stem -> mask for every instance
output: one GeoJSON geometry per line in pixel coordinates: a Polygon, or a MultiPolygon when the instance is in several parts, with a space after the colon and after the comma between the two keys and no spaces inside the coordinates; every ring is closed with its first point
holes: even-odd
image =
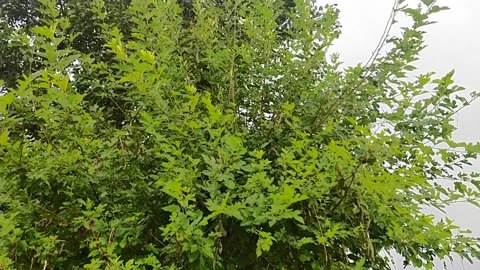
{"type": "MultiPolygon", "coordinates": [[[[372,54],[363,67],[363,69],[366,69],[365,75],[361,79],[360,81],[342,95],[339,96],[333,103],[331,107],[321,119],[318,123],[315,118],[312,126],[311,133],[313,133],[330,117],[334,110],[340,106],[344,100],[342,97],[351,93],[358,89],[367,79],[371,73],[374,67],[374,62],[379,57],[380,51],[383,47],[391,30],[394,23],[394,19],[398,11],[399,1],[395,0],[393,7],[386,25],[382,35],[377,45],[372,54]]],[[[317,118],[320,114],[320,107],[317,114],[317,118]]]]}

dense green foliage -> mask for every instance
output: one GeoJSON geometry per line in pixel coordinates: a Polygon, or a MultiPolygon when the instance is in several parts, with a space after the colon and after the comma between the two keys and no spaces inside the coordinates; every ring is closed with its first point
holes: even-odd
{"type": "Polygon", "coordinates": [[[452,141],[452,115],[471,101],[458,94],[464,89],[453,84],[453,72],[439,77],[432,73],[408,77],[424,45],[422,27],[428,24],[428,15],[444,9],[427,0],[414,9],[396,1],[390,23],[399,14],[409,14],[412,23],[397,37],[385,36],[368,64],[342,69],[338,56],[327,51],[340,33],[336,6],[314,6],[307,0],[284,1],[274,0],[175,1],[171,0],[91,1],[7,1],[1,13],[0,75],[4,82],[0,105],[0,269],[390,269],[388,252],[397,251],[406,263],[429,269],[435,259],[458,254],[468,260],[479,258],[479,241],[447,220],[438,220],[424,212],[425,207],[443,208],[459,200],[477,204],[480,197],[478,174],[458,171],[477,157],[479,146],[452,141]],[[37,11],[18,9],[23,2],[37,7],[37,11]],[[388,48],[386,55],[379,55],[380,48],[388,48]]]}
{"type": "MultiPolygon", "coordinates": [[[[102,5],[102,11],[105,17],[99,17],[95,15],[97,12],[91,9],[94,1],[90,0],[55,0],[58,16],[67,17],[70,23],[70,27],[64,29],[64,35],[79,35],[68,45],[73,49],[86,54],[91,54],[91,57],[105,61],[107,56],[103,52],[104,40],[98,35],[102,30],[102,23],[113,24],[121,30],[124,36],[130,36],[133,24],[130,20],[133,14],[127,12],[132,0],[104,0],[102,5]]],[[[21,46],[9,46],[9,37],[12,33],[8,26],[12,26],[15,28],[22,28],[25,34],[32,35],[32,31],[33,27],[43,25],[44,14],[37,8],[41,7],[41,1],[37,0],[2,0],[0,3],[0,13],[2,32],[0,32],[0,51],[3,55],[0,59],[0,79],[4,81],[7,86],[14,86],[18,77],[31,69],[30,64],[35,69],[39,69],[39,62],[19,61],[19,59],[28,60],[23,58],[24,53],[21,46]]],[[[182,16],[185,21],[191,21],[194,17],[193,0],[177,0],[177,2],[182,9],[182,16]]],[[[294,0],[281,0],[283,12],[276,18],[279,25],[287,20],[286,12],[290,11],[295,5],[294,0]]],[[[223,0],[216,0],[215,4],[220,5],[225,1],[223,0]]],[[[59,48],[64,48],[61,44],[59,48]]]]}

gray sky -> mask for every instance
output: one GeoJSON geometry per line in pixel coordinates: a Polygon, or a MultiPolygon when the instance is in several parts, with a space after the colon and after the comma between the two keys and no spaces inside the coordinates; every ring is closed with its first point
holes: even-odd
{"type": "MultiPolygon", "coordinates": [[[[480,91],[480,30],[480,0],[438,0],[438,4],[448,6],[451,10],[444,11],[431,18],[438,22],[427,27],[426,42],[428,46],[423,52],[417,65],[422,73],[432,71],[437,72],[439,76],[455,69],[455,79],[456,83],[470,90],[480,91]]],[[[340,53],[341,58],[345,64],[350,65],[367,60],[379,40],[393,4],[394,0],[316,0],[320,3],[338,4],[341,11],[340,18],[343,33],[339,40],[335,43],[334,50],[340,53]]],[[[458,128],[454,135],[455,139],[463,141],[475,142],[480,141],[480,100],[474,104],[459,112],[456,118],[456,124],[458,128]]],[[[466,205],[455,205],[448,209],[447,215],[463,228],[470,228],[476,235],[480,235],[480,209],[466,205]]],[[[457,270],[473,270],[480,269],[480,262],[471,265],[467,262],[462,263],[457,261],[452,264],[447,261],[447,269],[457,270]]],[[[480,170],[480,161],[475,165],[475,169],[480,170]]],[[[397,269],[402,269],[400,260],[397,269]]],[[[436,269],[445,269],[440,264],[436,269]]],[[[407,1],[413,3],[420,1],[407,1]]]]}

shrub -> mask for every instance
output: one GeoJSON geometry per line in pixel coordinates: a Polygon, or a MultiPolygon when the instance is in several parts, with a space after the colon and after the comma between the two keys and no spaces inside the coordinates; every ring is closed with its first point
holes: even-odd
{"type": "Polygon", "coordinates": [[[429,0],[417,8],[403,7],[397,2],[392,15],[405,12],[413,20],[400,36],[383,38],[369,63],[342,69],[338,56],[327,51],[340,33],[336,6],[316,6],[306,0],[284,1],[275,0],[255,1],[241,0],[207,1],[133,0],[129,5],[110,1],[65,1],[41,0],[35,24],[2,23],[9,50],[23,76],[2,72],[4,94],[0,98],[0,189],[0,269],[390,269],[388,251],[397,251],[409,265],[431,269],[435,258],[446,258],[455,253],[469,260],[479,257],[479,241],[447,220],[436,220],[422,209],[429,206],[441,209],[459,200],[478,204],[478,175],[453,170],[469,164],[479,151],[479,145],[452,141],[452,115],[473,100],[457,94],[464,89],[453,84],[453,71],[440,78],[432,73],[409,77],[423,45],[423,30],[429,15],[444,9],[429,0]],[[389,48],[385,55],[379,55],[380,48],[389,48]],[[447,178],[452,185],[440,184],[447,178]]]}

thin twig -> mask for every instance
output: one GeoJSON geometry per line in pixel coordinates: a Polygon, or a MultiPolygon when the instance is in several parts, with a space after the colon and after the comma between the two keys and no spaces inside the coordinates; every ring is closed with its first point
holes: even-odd
{"type": "Polygon", "coordinates": [[[346,197],[354,181],[354,178],[355,174],[353,174],[349,177],[350,181],[348,185],[344,191],[343,195],[342,196],[336,204],[331,208],[330,212],[333,212],[342,202],[346,197]]]}
{"type": "MultiPolygon", "coordinates": [[[[359,82],[350,89],[346,91],[344,95],[341,95],[336,99],[331,107],[321,119],[318,123],[314,123],[312,129],[312,134],[316,131],[318,127],[322,125],[339,105],[341,105],[343,101],[342,97],[347,94],[351,93],[358,89],[367,79],[371,73],[373,69],[375,60],[379,57],[380,51],[383,47],[392,28],[397,11],[398,11],[399,1],[395,0],[393,7],[386,25],[382,35],[374,51],[371,56],[362,68],[366,70],[365,74],[359,82]]],[[[319,107],[319,112],[321,110],[319,107]]]]}
{"type": "Polygon", "coordinates": [[[336,210],[336,209],[342,202],[346,197],[348,193],[349,189],[350,190],[355,179],[355,176],[362,163],[359,163],[355,168],[352,173],[350,177],[343,180],[349,180],[350,178],[350,182],[349,183],[344,190],[344,192],[342,196],[336,204],[331,208],[330,212],[332,212],[336,210]]]}

